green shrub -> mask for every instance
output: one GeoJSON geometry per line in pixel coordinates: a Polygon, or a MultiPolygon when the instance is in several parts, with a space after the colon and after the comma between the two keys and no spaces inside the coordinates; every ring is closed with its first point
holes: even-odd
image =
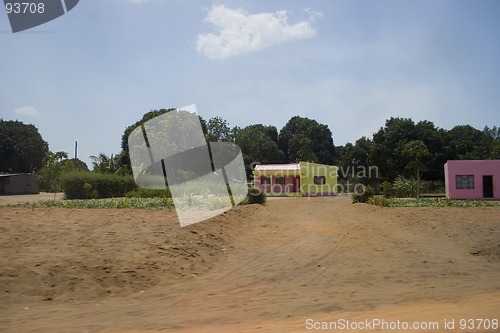
{"type": "Polygon", "coordinates": [[[260,189],[256,187],[253,186],[248,189],[248,193],[246,199],[245,198],[245,203],[252,204],[264,204],[266,201],[266,197],[264,192],[260,189]]]}
{"type": "Polygon", "coordinates": [[[393,185],[394,195],[396,197],[416,197],[417,193],[417,183],[415,179],[408,179],[404,177],[400,176],[398,176],[394,181],[393,185]]]}
{"type": "Polygon", "coordinates": [[[374,195],[374,189],[368,186],[355,186],[356,191],[352,196],[352,203],[367,203],[369,199],[373,197],[374,195]]]}
{"type": "Polygon", "coordinates": [[[500,206],[500,201],[493,201],[471,200],[454,200],[442,198],[437,198],[427,199],[423,198],[417,199],[403,199],[394,198],[390,199],[387,199],[388,203],[388,206],[393,207],[481,207],[496,206],[500,206]]]}
{"type": "Polygon", "coordinates": [[[444,181],[439,180],[441,181],[423,181],[421,191],[422,193],[439,194],[445,193],[445,186],[444,181]]]}
{"type": "Polygon", "coordinates": [[[126,196],[128,198],[156,198],[158,197],[171,198],[171,194],[168,188],[164,189],[151,189],[141,188],[137,188],[127,193],[126,196]]]}
{"type": "Polygon", "coordinates": [[[84,199],[88,199],[97,198],[97,191],[92,189],[92,185],[88,183],[86,183],[83,185],[83,189],[82,194],[84,197],[84,199]]]}
{"type": "Polygon", "coordinates": [[[373,205],[388,207],[390,205],[390,201],[388,198],[384,197],[372,197],[368,199],[367,203],[373,205]]]}
{"type": "Polygon", "coordinates": [[[132,176],[124,176],[92,172],[73,172],[63,175],[61,180],[62,184],[62,188],[65,194],[66,199],[78,199],[101,198],[123,197],[128,192],[136,188],[137,186],[132,176]]]}
{"type": "Polygon", "coordinates": [[[381,184],[382,188],[382,192],[384,197],[386,198],[390,198],[394,197],[394,191],[392,183],[388,181],[385,181],[381,184]]]}
{"type": "Polygon", "coordinates": [[[151,209],[174,208],[173,201],[171,198],[107,198],[105,199],[88,199],[84,200],[80,199],[76,200],[52,200],[20,203],[8,206],[15,207],[40,208],[76,208],[80,209],[84,208],[95,209],[120,208],[151,209]]]}

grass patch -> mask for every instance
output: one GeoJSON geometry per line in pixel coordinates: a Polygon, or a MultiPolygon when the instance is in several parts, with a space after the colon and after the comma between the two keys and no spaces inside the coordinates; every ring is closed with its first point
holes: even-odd
{"type": "Polygon", "coordinates": [[[439,198],[425,198],[413,199],[391,198],[389,199],[385,198],[382,200],[371,200],[367,202],[370,204],[383,206],[390,207],[481,207],[496,206],[500,206],[500,201],[467,200],[455,200],[439,198]]]}
{"type": "MultiPolygon", "coordinates": [[[[83,208],[96,209],[117,208],[121,209],[125,208],[140,209],[169,208],[174,208],[174,201],[170,196],[169,190],[143,190],[145,189],[128,192],[126,197],[94,199],[79,199],[49,200],[34,202],[28,202],[6,205],[9,207],[34,208],[83,208]]],[[[230,198],[226,196],[219,196],[205,193],[200,195],[185,194],[176,199],[177,207],[183,209],[191,207],[193,208],[214,210],[227,207],[230,202],[230,198]]],[[[239,205],[264,203],[266,198],[262,192],[257,195],[250,190],[246,197],[233,197],[236,202],[239,202],[239,205]]]]}
{"type": "Polygon", "coordinates": [[[118,198],[96,199],[70,200],[50,200],[35,202],[29,202],[10,205],[8,206],[12,207],[43,208],[92,208],[96,209],[105,208],[134,208],[141,209],[164,208],[173,208],[174,206],[171,198],[155,197],[157,198],[118,198]]]}
{"type": "Polygon", "coordinates": [[[154,189],[138,188],[134,190],[127,193],[126,196],[128,198],[151,198],[160,197],[171,198],[171,194],[168,188],[166,189],[154,189]]]}
{"type": "MultiPolygon", "coordinates": [[[[122,209],[126,208],[139,209],[174,208],[174,202],[172,198],[163,197],[151,197],[147,198],[133,197],[108,198],[100,199],[82,199],[60,200],[49,200],[34,202],[29,202],[7,205],[10,207],[33,208],[81,208],[98,209],[115,208],[122,209]]],[[[228,203],[228,197],[222,197],[210,196],[206,197],[200,196],[190,196],[186,195],[179,198],[177,202],[179,208],[183,209],[191,207],[196,208],[213,210],[227,207],[228,203]]]]}

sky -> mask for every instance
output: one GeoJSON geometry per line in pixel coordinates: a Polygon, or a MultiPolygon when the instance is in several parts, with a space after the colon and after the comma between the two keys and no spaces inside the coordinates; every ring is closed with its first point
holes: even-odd
{"type": "Polygon", "coordinates": [[[81,0],[75,8],[55,20],[22,32],[12,33],[6,13],[0,10],[0,118],[34,124],[52,151],[65,151],[73,158],[74,142],[78,141],[78,157],[90,165],[90,155],[120,153],[122,132],[150,110],[196,104],[199,115],[206,119],[216,116],[226,119],[231,127],[255,124],[273,125],[280,129],[295,115],[314,119],[330,128],[335,145],[343,145],[364,136],[370,137],[391,117],[409,117],[415,121],[430,120],[439,128],[450,129],[457,125],[469,124],[479,129],[500,125],[500,1],[424,0],[419,1],[293,0],[289,1],[113,0],[81,0]]]}

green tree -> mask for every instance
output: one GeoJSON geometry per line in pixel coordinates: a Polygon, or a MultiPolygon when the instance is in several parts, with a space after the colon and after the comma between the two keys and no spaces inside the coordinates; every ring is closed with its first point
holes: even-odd
{"type": "Polygon", "coordinates": [[[238,144],[241,149],[247,174],[247,178],[251,176],[252,170],[254,163],[264,164],[273,163],[284,163],[284,154],[279,148],[276,141],[278,136],[276,127],[272,126],[265,126],[261,124],[257,124],[255,125],[251,125],[239,130],[237,133],[235,142],[238,144]]]}
{"type": "Polygon", "coordinates": [[[92,160],[93,167],[93,171],[97,172],[106,173],[117,173],[117,172],[121,166],[120,163],[120,156],[115,156],[111,155],[111,157],[103,153],[98,154],[100,155],[94,156],[89,156],[92,160]]]}
{"type": "Polygon", "coordinates": [[[491,128],[490,128],[487,126],[486,125],[483,131],[490,136],[493,140],[498,141],[500,140],[500,127],[494,126],[491,128]]]}
{"type": "Polygon", "coordinates": [[[446,149],[450,159],[466,160],[483,159],[488,159],[490,156],[491,143],[494,141],[490,134],[479,130],[469,125],[460,125],[452,128],[446,135],[446,149]]]}
{"type": "Polygon", "coordinates": [[[279,134],[278,145],[285,155],[288,162],[295,162],[307,157],[312,162],[317,162],[325,164],[330,164],[334,163],[335,148],[331,132],[327,125],[321,124],[314,120],[297,116],[293,116],[281,130],[279,134]]]}
{"type": "Polygon", "coordinates": [[[59,192],[62,190],[61,183],[61,177],[65,174],[76,171],[89,171],[87,165],[82,161],[78,159],[68,159],[68,153],[61,151],[55,153],[49,152],[44,160],[44,165],[38,174],[38,181],[40,189],[47,192],[59,192]]]}
{"type": "Polygon", "coordinates": [[[370,153],[373,147],[373,141],[364,136],[357,140],[356,140],[355,144],[353,148],[352,161],[353,165],[357,166],[361,166],[368,167],[370,164],[370,153]]]}
{"type": "Polygon", "coordinates": [[[405,144],[418,138],[416,128],[414,122],[408,118],[391,118],[386,121],[385,126],[379,129],[373,136],[373,148],[370,154],[370,159],[374,165],[378,166],[381,176],[387,180],[392,181],[399,175],[405,174],[405,158],[402,154],[405,144]]]}
{"type": "Polygon", "coordinates": [[[445,145],[445,138],[446,130],[438,128],[430,121],[425,120],[417,123],[415,127],[416,133],[416,139],[422,141],[427,147],[429,151],[429,155],[422,160],[428,168],[423,172],[422,177],[428,180],[440,180],[444,179],[444,170],[443,166],[449,158],[447,151],[444,149],[445,145]]]}
{"type": "Polygon", "coordinates": [[[416,194],[419,198],[421,189],[422,172],[425,168],[425,165],[421,159],[429,155],[429,152],[425,143],[419,140],[414,140],[405,144],[403,151],[403,155],[410,159],[409,163],[407,164],[407,168],[414,171],[416,176],[417,188],[417,192],[416,194]]]}
{"type": "Polygon", "coordinates": [[[43,165],[43,161],[48,151],[48,144],[42,138],[36,127],[30,124],[28,125],[18,121],[5,121],[0,118],[0,172],[13,173],[31,173],[40,169],[43,165]]]}
{"type": "Polygon", "coordinates": [[[349,176],[349,170],[353,164],[354,158],[354,145],[349,142],[342,146],[337,146],[335,150],[337,155],[337,163],[336,163],[339,168],[339,177],[346,180],[349,176]]]}
{"type": "Polygon", "coordinates": [[[336,151],[338,155],[337,166],[340,168],[339,173],[340,178],[348,180],[353,180],[367,184],[370,177],[375,179],[378,175],[378,172],[373,171],[370,159],[370,154],[373,147],[373,144],[371,140],[365,137],[361,137],[360,139],[356,140],[355,144],[349,143],[343,146],[336,147],[336,151]]]}
{"type": "Polygon", "coordinates": [[[289,141],[289,151],[293,153],[293,160],[298,161],[303,161],[318,162],[319,160],[313,150],[312,145],[313,147],[313,142],[310,138],[303,136],[297,135],[292,137],[289,141]]]}
{"type": "MultiPolygon", "coordinates": [[[[118,173],[132,173],[130,158],[129,154],[128,139],[131,132],[136,128],[142,125],[149,120],[155,118],[168,112],[175,111],[175,108],[166,109],[152,110],[144,114],[142,118],[126,128],[122,136],[121,143],[122,151],[117,158],[117,168],[120,172],[118,173]]],[[[207,122],[201,117],[199,117],[202,129],[204,134],[207,135],[208,133],[207,122]]],[[[186,133],[187,136],[190,133],[186,133]]]]}
{"type": "Polygon", "coordinates": [[[229,126],[229,123],[224,119],[218,116],[208,119],[206,138],[208,142],[234,141],[233,133],[229,126]]]}
{"type": "Polygon", "coordinates": [[[491,142],[489,150],[489,159],[500,159],[500,127],[495,126],[492,128],[488,128],[490,127],[486,126],[483,131],[491,138],[491,142]]]}
{"type": "Polygon", "coordinates": [[[132,131],[136,128],[142,125],[147,121],[152,119],[165,113],[175,110],[175,109],[172,108],[168,109],[152,110],[144,114],[142,118],[126,128],[122,136],[121,143],[122,151],[120,154],[120,166],[124,166],[125,169],[130,173],[132,173],[128,143],[128,138],[132,131]]]}

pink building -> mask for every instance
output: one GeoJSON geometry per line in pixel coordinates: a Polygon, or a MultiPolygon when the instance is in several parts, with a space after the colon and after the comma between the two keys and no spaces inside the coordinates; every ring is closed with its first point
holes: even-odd
{"type": "Polygon", "coordinates": [[[444,165],[446,196],[449,199],[500,199],[500,160],[451,160],[444,165]]]}
{"type": "Polygon", "coordinates": [[[253,171],[254,181],[254,185],[262,190],[267,196],[334,196],[337,192],[338,167],[334,166],[301,161],[293,164],[279,164],[257,165],[253,171]]]}

